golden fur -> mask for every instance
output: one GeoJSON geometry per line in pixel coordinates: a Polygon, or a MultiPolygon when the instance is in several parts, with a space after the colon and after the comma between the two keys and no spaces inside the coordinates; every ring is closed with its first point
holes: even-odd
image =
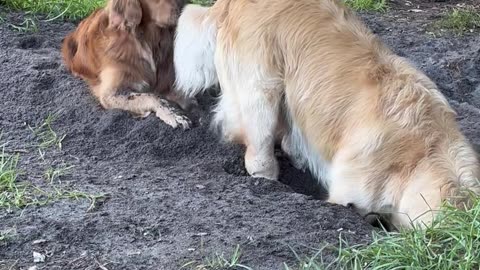
{"type": "Polygon", "coordinates": [[[180,11],[183,6],[183,0],[110,0],[105,8],[96,11],[80,23],[76,30],[68,35],[63,41],[62,50],[63,58],[68,69],[75,75],[85,80],[89,85],[94,96],[98,98],[102,106],[107,109],[123,109],[143,117],[153,112],[161,119],[173,127],[181,126],[187,128],[190,123],[186,117],[177,113],[174,108],[166,101],[158,97],[160,95],[179,104],[184,110],[191,104],[172,90],[175,79],[173,63],[173,43],[175,27],[180,11]],[[127,96],[117,94],[123,88],[133,88],[138,91],[127,96]],[[139,93],[147,91],[151,93],[139,93]]]}
{"type": "MultiPolygon", "coordinates": [[[[455,119],[456,115],[433,82],[404,59],[394,54],[351,12],[336,0],[218,0],[214,6],[202,13],[216,28],[215,68],[222,91],[222,97],[216,109],[215,123],[219,124],[225,138],[246,144],[245,165],[252,177],[278,178],[278,165],[274,155],[274,144],[283,119],[288,123],[281,145],[298,166],[307,166],[329,189],[329,202],[345,205],[353,204],[363,215],[372,212],[387,214],[395,227],[408,227],[415,223],[429,223],[439,208],[443,200],[452,199],[460,206],[466,197],[462,191],[465,187],[479,193],[479,167],[475,152],[460,131],[455,119]]],[[[187,6],[179,21],[187,20],[195,7],[187,6]]]]}

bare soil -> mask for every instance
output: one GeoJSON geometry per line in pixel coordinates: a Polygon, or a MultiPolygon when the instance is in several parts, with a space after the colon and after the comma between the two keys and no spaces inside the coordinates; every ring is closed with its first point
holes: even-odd
{"type": "MultiPolygon", "coordinates": [[[[28,207],[24,209],[0,209],[0,232],[13,229],[14,235],[0,242],[0,269],[26,269],[35,265],[40,269],[150,269],[176,270],[189,261],[201,261],[215,253],[225,253],[226,258],[238,244],[242,251],[241,263],[256,269],[283,269],[283,262],[295,267],[297,259],[291,249],[305,255],[314,254],[324,244],[337,245],[340,234],[351,244],[369,243],[373,228],[350,209],[328,204],[320,200],[326,194],[309,175],[295,170],[279,151],[281,162],[281,178],[279,182],[249,178],[243,167],[243,148],[222,144],[208,126],[213,98],[206,96],[200,98],[201,110],[193,115],[197,125],[189,131],[174,130],[152,116],[138,120],[123,111],[104,111],[89,94],[87,86],[67,73],[61,62],[59,50],[62,38],[76,26],[70,22],[40,22],[38,32],[22,33],[13,30],[9,23],[18,24],[23,20],[25,14],[9,12],[0,27],[0,123],[2,143],[7,142],[7,151],[19,153],[20,182],[30,182],[47,190],[50,186],[44,179],[46,169],[64,164],[75,167],[55,180],[55,185],[65,189],[78,190],[92,194],[107,194],[90,209],[90,201],[62,199],[43,206],[28,207]],[[65,134],[61,150],[52,146],[41,155],[35,143],[37,139],[28,126],[38,126],[49,113],[59,115],[52,128],[60,135],[65,134]],[[46,255],[45,262],[34,263],[33,251],[46,255]]],[[[460,37],[447,32],[431,35],[431,22],[459,1],[397,1],[393,2],[391,10],[383,14],[361,14],[365,21],[399,55],[407,57],[435,81],[457,111],[462,129],[474,145],[480,145],[480,37],[478,30],[460,37]]],[[[332,259],[331,253],[324,258],[328,261],[332,259]]]]}

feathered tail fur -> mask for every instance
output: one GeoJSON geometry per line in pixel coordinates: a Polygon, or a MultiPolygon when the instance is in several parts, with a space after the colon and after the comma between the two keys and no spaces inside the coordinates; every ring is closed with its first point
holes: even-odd
{"type": "Polygon", "coordinates": [[[176,88],[186,96],[192,97],[213,86],[218,85],[218,80],[214,61],[214,57],[216,42],[216,26],[214,20],[209,19],[208,15],[209,9],[196,5],[187,5],[179,18],[174,46],[174,60],[176,75],[176,88]]]}

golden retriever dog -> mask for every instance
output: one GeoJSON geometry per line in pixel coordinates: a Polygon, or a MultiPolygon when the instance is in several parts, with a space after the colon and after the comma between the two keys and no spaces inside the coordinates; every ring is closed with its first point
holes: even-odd
{"type": "Polygon", "coordinates": [[[110,0],[105,8],[96,11],[80,23],[77,29],[65,38],[62,45],[62,55],[67,68],[75,75],[85,80],[90,87],[93,94],[105,109],[120,109],[128,111],[144,118],[152,112],[170,126],[188,128],[190,124],[189,119],[181,114],[165,100],[159,97],[160,95],[186,109],[195,103],[175,93],[172,88],[175,80],[175,70],[173,64],[173,44],[176,24],[181,10],[184,6],[183,0],[110,0]],[[119,92],[128,88],[136,90],[128,95],[120,95],[119,92]]]}
{"type": "Polygon", "coordinates": [[[228,140],[240,142],[246,146],[245,163],[248,172],[254,177],[278,179],[279,170],[274,151],[276,135],[286,119],[288,125],[282,141],[283,150],[293,156],[298,166],[306,165],[329,190],[329,202],[344,205],[353,205],[361,214],[384,213],[396,228],[429,225],[444,201],[451,200],[459,207],[468,201],[467,189],[479,193],[479,165],[474,151],[456,123],[456,114],[434,83],[405,59],[396,55],[338,0],[219,0],[209,9],[191,5],[186,7],[179,20],[175,45],[175,58],[177,70],[177,85],[188,95],[195,95],[218,80],[222,95],[216,108],[214,123],[220,125],[224,137],[228,140]]]}

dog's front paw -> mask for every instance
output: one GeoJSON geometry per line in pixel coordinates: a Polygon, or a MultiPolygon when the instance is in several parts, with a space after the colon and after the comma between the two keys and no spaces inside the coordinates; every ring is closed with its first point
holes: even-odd
{"type": "Polygon", "coordinates": [[[261,156],[257,156],[255,157],[246,157],[245,162],[245,166],[247,171],[252,177],[257,178],[263,178],[271,180],[277,180],[279,175],[279,166],[278,162],[274,156],[267,156],[269,157],[261,156]]]}
{"type": "Polygon", "coordinates": [[[157,111],[155,115],[167,124],[174,128],[181,127],[185,130],[185,129],[189,129],[191,125],[191,120],[186,116],[174,113],[170,113],[167,115],[162,111],[157,111]]]}
{"type": "Polygon", "coordinates": [[[186,116],[182,115],[175,115],[174,117],[177,124],[183,128],[184,130],[189,129],[192,123],[190,119],[186,116]]]}

